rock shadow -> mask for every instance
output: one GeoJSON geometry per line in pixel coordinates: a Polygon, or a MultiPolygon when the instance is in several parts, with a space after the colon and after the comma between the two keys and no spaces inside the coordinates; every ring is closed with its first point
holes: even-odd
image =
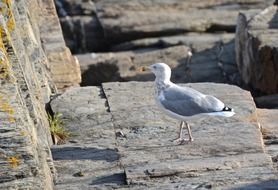
{"type": "Polygon", "coordinates": [[[113,162],[119,160],[119,155],[117,151],[118,150],[110,149],[101,149],[93,147],[88,148],[86,147],[66,147],[59,146],[51,148],[52,154],[54,160],[103,160],[107,162],[113,162]]]}
{"type": "Polygon", "coordinates": [[[278,180],[268,180],[266,181],[265,181],[249,184],[242,185],[238,187],[234,188],[229,189],[231,190],[261,190],[259,189],[264,190],[262,189],[274,190],[278,189],[278,180]]]}
{"type": "Polygon", "coordinates": [[[115,173],[115,174],[103,176],[100,177],[95,180],[94,179],[90,185],[96,185],[111,184],[122,185],[126,184],[126,177],[125,173],[115,173]]]}

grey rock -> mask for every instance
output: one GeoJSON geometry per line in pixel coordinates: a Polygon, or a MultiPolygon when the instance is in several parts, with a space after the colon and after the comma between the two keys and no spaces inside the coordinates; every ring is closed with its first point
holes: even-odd
{"type": "Polygon", "coordinates": [[[50,70],[52,78],[56,85],[58,89],[62,91],[71,86],[78,86],[81,80],[80,67],[75,57],[73,57],[69,49],[66,47],[61,28],[53,0],[36,0],[38,1],[31,5],[34,10],[38,9],[37,14],[38,19],[37,23],[39,26],[39,33],[41,42],[49,63],[47,68],[50,70]]]}
{"type": "MultiPolygon", "coordinates": [[[[198,45],[198,42],[192,41],[191,45],[197,47],[197,51],[194,53],[190,61],[188,55],[189,48],[183,45],[175,46],[162,49],[158,49],[132,52],[104,53],[98,53],[84,54],[76,55],[81,67],[82,77],[82,81],[81,85],[99,85],[103,82],[116,81],[145,81],[154,80],[154,77],[145,67],[157,62],[166,62],[172,69],[172,80],[176,82],[204,82],[208,81],[213,82],[219,82],[237,84],[241,84],[241,80],[235,62],[234,41],[222,44],[221,40],[218,44],[208,49],[204,49],[198,45]]],[[[205,43],[205,37],[202,42],[205,43]]]]}
{"type": "Polygon", "coordinates": [[[266,146],[266,150],[268,154],[272,157],[273,164],[276,169],[278,169],[278,134],[277,124],[278,114],[278,110],[276,109],[257,109],[258,121],[259,121],[264,140],[264,142],[266,146]]]}
{"type": "Polygon", "coordinates": [[[114,51],[124,51],[140,49],[149,48],[165,48],[173,46],[182,45],[184,45],[190,47],[193,53],[200,52],[205,50],[210,49],[221,44],[224,44],[229,42],[233,40],[235,36],[234,34],[230,33],[221,33],[217,34],[205,33],[196,33],[190,32],[192,33],[187,33],[179,35],[171,36],[157,37],[140,39],[132,41],[125,42],[114,46],[111,49],[114,51]]]}
{"type": "Polygon", "coordinates": [[[155,104],[153,82],[117,82],[113,83],[103,83],[101,87],[84,87],[72,88],[53,100],[51,104],[54,111],[62,113],[67,129],[74,132],[78,132],[76,136],[71,137],[65,145],[53,146],[52,151],[58,173],[57,183],[55,188],[60,189],[145,189],[214,189],[253,188],[256,184],[259,189],[274,187],[278,185],[277,177],[270,158],[263,150],[261,140],[262,136],[257,121],[256,108],[250,93],[234,86],[221,84],[207,83],[199,83],[185,84],[202,92],[216,96],[235,109],[236,115],[230,118],[214,117],[202,117],[188,121],[191,125],[195,139],[194,143],[178,146],[172,141],[177,135],[179,121],[170,118],[161,112],[155,104]],[[77,178],[75,174],[81,171],[85,175],[77,178]],[[74,139],[75,143],[71,143],[74,139]]]}
{"type": "Polygon", "coordinates": [[[146,0],[142,2],[140,1],[132,1],[132,2],[124,0],[118,1],[116,5],[113,1],[105,0],[107,1],[100,1],[96,3],[97,11],[97,15],[104,30],[108,38],[116,42],[126,41],[139,38],[166,35],[174,35],[190,31],[194,32],[215,31],[233,31],[235,28],[237,15],[239,11],[245,11],[251,14],[258,12],[257,8],[265,7],[273,3],[273,1],[232,1],[228,0],[218,1],[210,1],[205,3],[202,1],[180,1],[172,0],[168,1],[146,0]],[[247,11],[246,7],[254,9],[247,11]]]}
{"type": "Polygon", "coordinates": [[[74,87],[69,89],[63,94],[54,99],[51,103],[51,107],[54,112],[62,114],[62,119],[65,123],[66,129],[74,134],[69,138],[67,139],[66,144],[52,147],[52,152],[55,166],[58,172],[58,177],[55,188],[59,189],[88,189],[98,187],[103,185],[106,188],[122,185],[124,182],[124,171],[120,167],[119,159],[120,155],[116,147],[116,136],[114,131],[112,115],[109,112],[107,102],[102,90],[100,87],[82,87],[84,88],[74,87]],[[78,178],[74,175],[81,170],[84,176],[78,178]]]}
{"type": "Polygon", "coordinates": [[[248,20],[244,14],[240,14],[238,18],[236,36],[236,58],[238,67],[244,82],[250,86],[254,89],[264,93],[271,94],[278,92],[277,65],[277,53],[276,49],[278,44],[276,40],[277,36],[277,17],[276,19],[277,7],[275,6],[270,6],[264,10],[260,13],[248,20]]]}

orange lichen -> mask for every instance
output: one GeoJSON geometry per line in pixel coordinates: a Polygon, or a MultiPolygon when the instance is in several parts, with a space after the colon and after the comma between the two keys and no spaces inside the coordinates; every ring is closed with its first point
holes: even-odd
{"type": "Polygon", "coordinates": [[[28,133],[24,130],[21,130],[20,133],[21,136],[26,136],[27,134],[28,133]]]}
{"type": "Polygon", "coordinates": [[[9,105],[7,101],[0,96],[0,111],[4,112],[8,114],[8,119],[10,123],[15,122],[14,113],[14,109],[9,105]]]}
{"type": "Polygon", "coordinates": [[[19,165],[19,160],[17,156],[11,156],[7,158],[7,160],[11,167],[15,168],[16,167],[19,165]]]}

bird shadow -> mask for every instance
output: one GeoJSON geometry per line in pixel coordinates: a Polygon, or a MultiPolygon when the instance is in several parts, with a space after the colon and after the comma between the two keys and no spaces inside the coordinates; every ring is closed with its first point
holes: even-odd
{"type": "Polygon", "coordinates": [[[106,148],[107,149],[101,149],[93,147],[87,148],[89,147],[62,147],[58,146],[60,147],[53,147],[51,148],[52,154],[54,160],[104,160],[108,162],[113,162],[119,160],[119,155],[117,151],[118,150],[106,148]]]}

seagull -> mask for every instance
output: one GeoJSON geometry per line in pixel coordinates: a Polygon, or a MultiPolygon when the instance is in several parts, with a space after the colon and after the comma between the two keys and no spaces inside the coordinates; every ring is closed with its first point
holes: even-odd
{"type": "Polygon", "coordinates": [[[164,111],[167,115],[171,117],[181,121],[180,125],[179,134],[178,138],[176,140],[179,144],[183,144],[187,142],[191,142],[194,140],[192,136],[191,130],[189,125],[186,121],[195,116],[201,115],[204,116],[217,116],[230,117],[234,115],[235,113],[233,109],[227,106],[221,101],[215,97],[210,95],[206,95],[196,90],[189,87],[182,87],[173,83],[170,81],[171,73],[171,69],[167,64],[163,63],[157,63],[148,67],[154,74],[156,78],[155,81],[155,99],[157,104],[160,109],[164,111]],[[188,132],[189,139],[182,138],[182,131],[185,124],[188,132]]]}

